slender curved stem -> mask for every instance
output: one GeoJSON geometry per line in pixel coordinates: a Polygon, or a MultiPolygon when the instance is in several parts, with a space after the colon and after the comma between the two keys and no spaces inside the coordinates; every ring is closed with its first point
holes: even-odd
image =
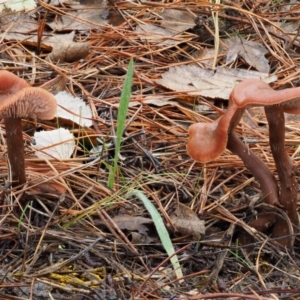
{"type": "MultiPolygon", "coordinates": [[[[298,225],[297,204],[297,183],[294,171],[294,166],[292,161],[285,149],[285,122],[283,109],[280,105],[265,106],[265,111],[269,126],[269,135],[270,145],[273,156],[278,174],[280,183],[280,196],[279,201],[289,218],[295,229],[298,225]]],[[[282,217],[278,217],[276,223],[273,233],[273,236],[277,237],[286,236],[290,234],[286,221],[282,217]]],[[[291,244],[292,237],[288,237],[280,240],[280,243],[288,246],[292,246],[291,244]]]]}
{"type": "Polygon", "coordinates": [[[231,130],[228,135],[228,139],[227,148],[232,152],[237,155],[241,158],[245,165],[253,175],[259,183],[261,187],[263,197],[265,202],[271,205],[279,206],[278,193],[278,187],[274,176],[269,169],[262,160],[258,157],[244,144],[242,142],[239,138],[234,131],[231,130]]]}

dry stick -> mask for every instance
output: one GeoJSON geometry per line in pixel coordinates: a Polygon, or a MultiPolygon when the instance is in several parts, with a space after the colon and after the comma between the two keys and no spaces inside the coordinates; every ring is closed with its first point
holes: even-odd
{"type": "MultiPolygon", "coordinates": [[[[265,106],[265,112],[269,126],[269,132],[270,146],[278,174],[280,183],[280,195],[279,202],[287,214],[295,230],[298,225],[297,204],[297,183],[294,171],[294,166],[292,161],[285,149],[285,122],[283,108],[279,105],[265,106]]],[[[277,241],[281,244],[292,247],[294,241],[294,237],[289,236],[291,233],[288,224],[289,220],[285,220],[282,216],[278,216],[276,222],[273,232],[273,236],[276,237],[288,236],[277,241]]]]}
{"type": "Polygon", "coordinates": [[[227,148],[232,152],[240,157],[245,165],[253,175],[259,183],[261,187],[263,197],[265,202],[272,205],[279,205],[278,196],[278,189],[274,175],[271,172],[264,162],[251,151],[238,137],[234,131],[229,131],[228,137],[227,148]]]}

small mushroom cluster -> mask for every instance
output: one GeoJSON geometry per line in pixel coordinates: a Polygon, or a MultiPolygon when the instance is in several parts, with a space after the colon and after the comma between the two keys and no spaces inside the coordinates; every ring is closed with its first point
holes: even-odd
{"type": "Polygon", "coordinates": [[[13,187],[21,185],[26,182],[25,169],[24,146],[21,118],[27,118],[47,120],[51,119],[55,117],[57,103],[52,94],[41,88],[30,87],[28,83],[14,74],[4,70],[0,70],[0,118],[4,118],[8,156],[11,172],[12,182],[13,187]]]}
{"type": "MultiPolygon", "coordinates": [[[[289,218],[295,229],[299,224],[297,212],[297,184],[294,172],[294,166],[291,159],[285,149],[285,122],[284,113],[289,113],[296,114],[300,113],[300,87],[280,90],[274,90],[266,83],[258,79],[247,79],[236,85],[230,95],[228,107],[227,111],[220,117],[216,120],[210,123],[197,123],[190,126],[189,131],[189,138],[187,146],[187,150],[190,156],[197,161],[204,163],[211,161],[220,155],[226,148],[240,157],[246,166],[260,184],[264,201],[269,204],[283,209],[289,218]],[[245,109],[248,106],[264,106],[265,112],[269,127],[269,137],[271,150],[273,155],[279,179],[279,189],[274,176],[267,166],[244,144],[240,140],[234,130],[241,118],[245,109]]],[[[282,237],[292,234],[282,217],[273,218],[275,225],[273,232],[273,237],[282,237]]],[[[290,246],[293,244],[293,239],[290,237],[279,239],[280,244],[290,246]]]]}

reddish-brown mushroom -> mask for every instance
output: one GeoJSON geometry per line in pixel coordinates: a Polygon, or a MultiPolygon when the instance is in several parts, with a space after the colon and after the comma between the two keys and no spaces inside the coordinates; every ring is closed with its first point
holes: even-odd
{"type": "MultiPolygon", "coordinates": [[[[279,201],[282,207],[287,214],[295,229],[298,225],[299,221],[297,211],[297,184],[292,161],[285,149],[285,123],[284,112],[288,113],[299,114],[300,110],[299,100],[300,94],[300,87],[294,88],[290,88],[279,90],[274,90],[266,83],[260,80],[254,79],[248,79],[236,86],[232,93],[232,99],[237,106],[242,107],[245,105],[251,105],[255,104],[261,106],[265,106],[265,111],[269,127],[269,134],[270,146],[278,174],[280,185],[280,192],[279,201]]],[[[291,246],[294,240],[291,236],[290,228],[287,224],[284,218],[281,216],[277,218],[273,232],[273,237],[286,237],[279,240],[281,244],[291,246]]]]}
{"type": "Polygon", "coordinates": [[[22,130],[21,118],[45,119],[45,120],[54,118],[56,110],[56,100],[50,93],[40,88],[30,87],[24,80],[13,74],[7,71],[0,71],[0,118],[4,118],[6,134],[7,147],[8,157],[10,165],[12,181],[12,186],[17,186],[26,183],[25,169],[24,146],[22,130]]]}
{"type": "Polygon", "coordinates": [[[218,119],[210,123],[196,123],[190,126],[189,131],[189,138],[187,146],[187,150],[190,156],[197,161],[204,163],[208,162],[218,157],[227,148],[242,159],[245,165],[250,171],[261,185],[262,195],[266,203],[279,206],[278,195],[278,189],[275,178],[267,166],[245,145],[241,142],[234,132],[234,128],[237,126],[244,111],[244,107],[238,107],[234,102],[231,94],[227,111],[218,119]]]}
{"type": "Polygon", "coordinates": [[[204,123],[200,122],[194,124],[189,127],[189,139],[187,145],[187,150],[190,156],[197,161],[204,163],[208,162],[216,158],[223,153],[226,148],[227,143],[228,139],[228,133],[234,125],[233,123],[238,123],[240,119],[240,111],[236,105],[233,103],[228,106],[227,111],[219,118],[210,123],[204,123]]]}
{"type": "Polygon", "coordinates": [[[251,106],[266,106],[278,104],[281,106],[285,107],[287,112],[296,113],[300,112],[300,107],[298,106],[298,102],[300,95],[300,87],[294,88],[289,88],[281,90],[275,90],[270,87],[267,83],[259,79],[247,79],[241,82],[235,86],[231,93],[230,97],[233,102],[240,108],[250,105],[251,106]]]}
{"type": "MultiPolygon", "coordinates": [[[[266,83],[257,79],[247,79],[237,85],[233,90],[230,96],[228,111],[211,125],[199,123],[191,126],[189,132],[190,136],[189,141],[187,146],[188,152],[193,158],[201,162],[207,162],[222,153],[226,145],[228,149],[241,157],[247,167],[261,184],[263,196],[265,197],[265,202],[275,205],[281,204],[295,228],[298,224],[298,218],[296,208],[296,204],[297,188],[293,165],[290,158],[285,150],[284,144],[285,130],[283,112],[294,113],[300,113],[300,87],[275,91],[266,83]],[[250,151],[239,140],[233,130],[239,120],[244,108],[248,106],[265,106],[266,115],[269,124],[270,140],[271,149],[279,176],[280,184],[280,197],[278,203],[278,189],[273,175],[263,162],[261,161],[250,151]],[[211,142],[211,147],[206,146],[211,142]],[[211,156],[206,152],[212,152],[211,156]]],[[[278,218],[274,230],[274,236],[280,237],[291,234],[285,220],[278,218]]],[[[280,242],[285,245],[291,245],[292,238],[280,239],[280,242]]]]}

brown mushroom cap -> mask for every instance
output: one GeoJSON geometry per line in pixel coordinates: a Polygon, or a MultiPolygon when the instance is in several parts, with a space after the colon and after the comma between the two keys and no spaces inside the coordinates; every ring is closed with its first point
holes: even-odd
{"type": "Polygon", "coordinates": [[[41,88],[26,87],[16,93],[9,96],[4,97],[0,97],[0,117],[5,118],[37,118],[46,120],[54,118],[56,111],[57,103],[53,95],[41,88]]]}
{"type": "Polygon", "coordinates": [[[0,117],[3,118],[30,118],[51,119],[55,117],[57,103],[55,99],[50,93],[43,89],[30,87],[27,82],[12,73],[5,70],[0,70],[0,117]]]}
{"type": "Polygon", "coordinates": [[[1,100],[6,97],[17,92],[26,87],[29,87],[29,84],[24,80],[20,78],[12,73],[5,70],[1,70],[0,73],[0,100],[1,100]]]}
{"type": "Polygon", "coordinates": [[[300,108],[298,108],[294,105],[291,104],[294,100],[300,97],[300,87],[296,88],[289,88],[281,90],[273,90],[268,84],[261,80],[251,78],[253,79],[247,79],[235,86],[230,95],[230,100],[234,102],[237,106],[241,108],[249,105],[253,105],[264,106],[269,105],[282,104],[285,111],[285,106],[290,111],[296,110],[300,112],[300,108]]]}
{"type": "Polygon", "coordinates": [[[189,139],[187,145],[187,150],[189,155],[195,160],[204,163],[208,162],[217,157],[223,152],[226,147],[227,141],[227,132],[220,132],[218,129],[219,118],[211,123],[196,123],[190,126],[188,131],[189,135],[189,139]]]}

